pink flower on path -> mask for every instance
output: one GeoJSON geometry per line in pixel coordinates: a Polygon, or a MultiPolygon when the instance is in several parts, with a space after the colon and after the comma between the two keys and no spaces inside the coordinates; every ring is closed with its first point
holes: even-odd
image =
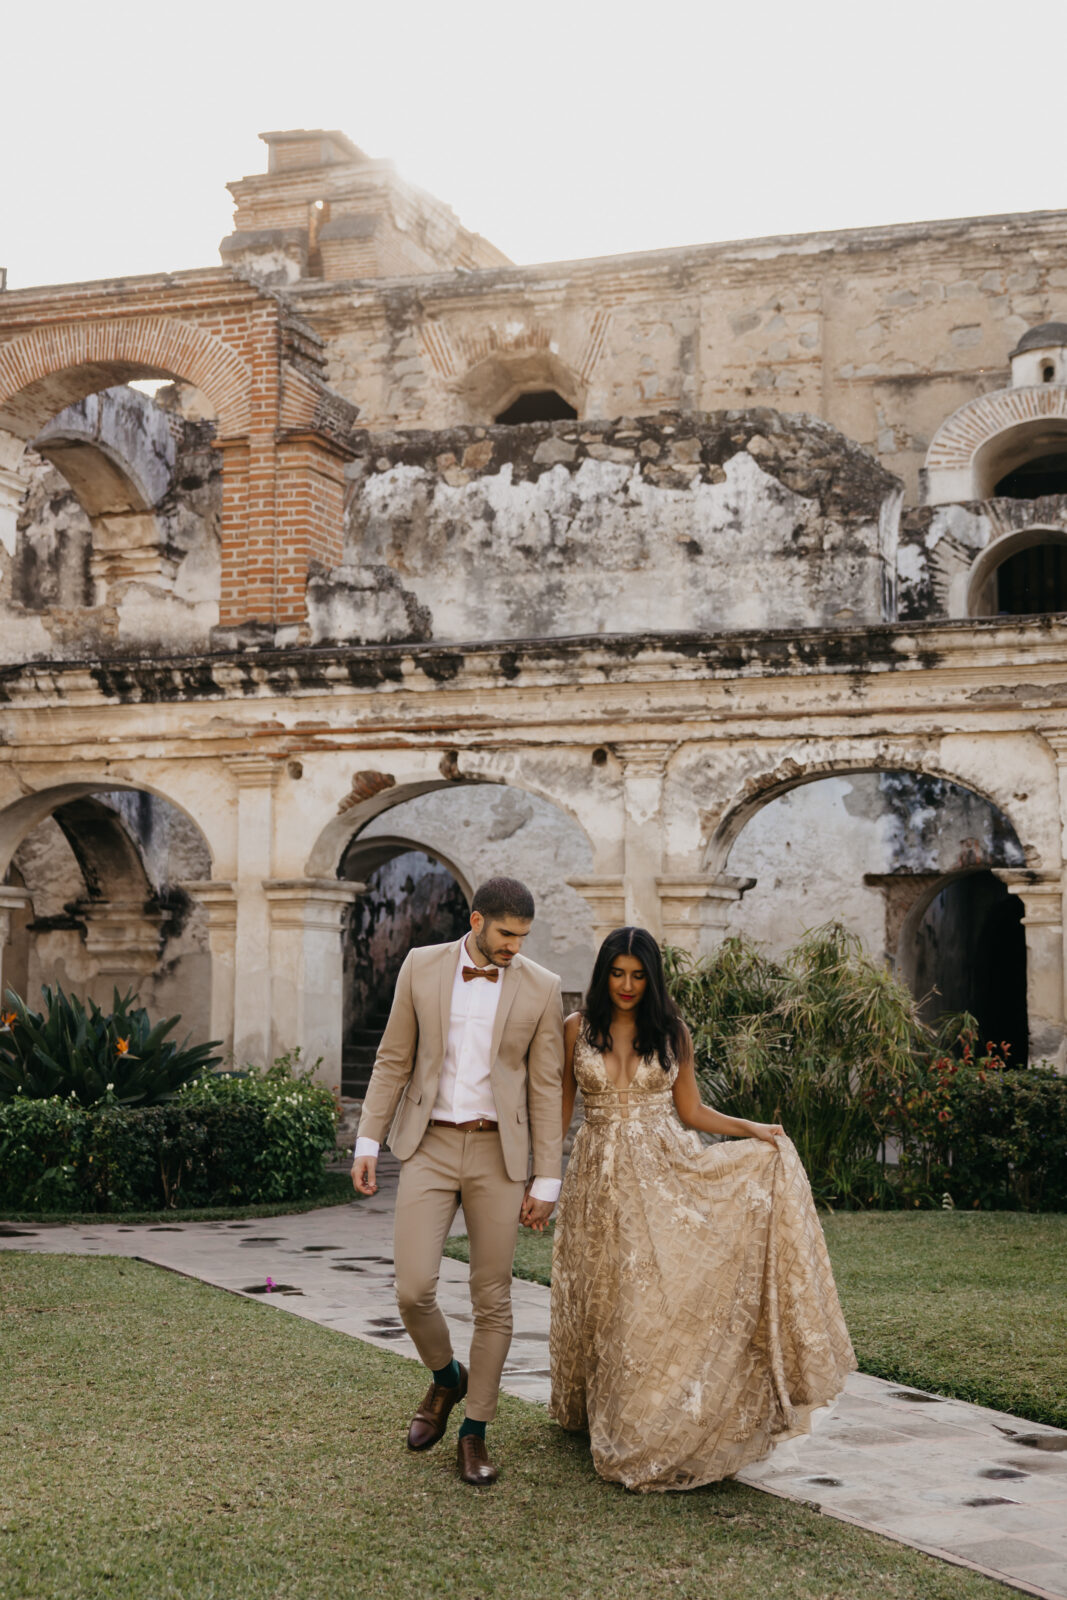
{"type": "Polygon", "coordinates": [[[265,1282],[266,1288],[266,1292],[271,1292],[275,1287],[273,1279],[269,1276],[267,1276],[265,1282]]]}

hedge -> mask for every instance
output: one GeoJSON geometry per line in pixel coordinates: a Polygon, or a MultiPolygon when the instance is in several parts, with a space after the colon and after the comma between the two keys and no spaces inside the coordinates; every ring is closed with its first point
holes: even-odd
{"type": "Polygon", "coordinates": [[[186,1085],[166,1104],[129,1108],[103,1103],[86,1109],[73,1099],[18,1097],[0,1104],[0,1205],[8,1209],[107,1212],[299,1200],[314,1195],[322,1184],[325,1159],[335,1143],[336,1111],[332,1094],[320,1084],[276,1070],[265,1075],[209,1075],[186,1085]]]}

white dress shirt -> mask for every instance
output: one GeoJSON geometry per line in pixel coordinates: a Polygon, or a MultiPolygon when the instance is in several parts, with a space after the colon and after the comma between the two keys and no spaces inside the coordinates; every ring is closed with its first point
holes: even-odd
{"type": "MultiPolygon", "coordinates": [[[[484,965],[471,955],[466,939],[459,949],[452,989],[450,1021],[443,1064],[431,1117],[437,1121],[461,1123],[483,1118],[497,1121],[497,1111],[491,1088],[492,1037],[503,981],[503,970],[494,982],[484,978],[463,979],[463,965],[484,965]]],[[[530,1190],[531,1199],[553,1203],[558,1199],[561,1180],[535,1177],[530,1190]]],[[[357,1136],[354,1158],[379,1155],[379,1141],[357,1136]]]]}

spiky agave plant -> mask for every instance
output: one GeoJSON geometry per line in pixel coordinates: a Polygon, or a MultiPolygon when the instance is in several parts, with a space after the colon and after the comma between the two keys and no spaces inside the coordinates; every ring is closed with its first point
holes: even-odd
{"type": "Polygon", "coordinates": [[[180,1045],[166,1037],[181,1019],[177,1016],[153,1024],[132,990],[121,998],[116,987],[109,1013],[90,1000],[86,1003],[56,987],[45,987],[43,1012],[32,1011],[19,996],[8,990],[6,1007],[0,1015],[0,1098],[9,1099],[19,1094],[30,1098],[71,1097],[87,1107],[104,1101],[127,1106],[152,1104],[168,1098],[187,1080],[218,1063],[217,1040],[190,1047],[188,1038],[180,1045]]]}

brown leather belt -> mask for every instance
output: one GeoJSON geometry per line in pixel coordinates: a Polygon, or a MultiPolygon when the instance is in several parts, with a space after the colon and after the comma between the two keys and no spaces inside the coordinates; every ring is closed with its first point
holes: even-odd
{"type": "Polygon", "coordinates": [[[481,1118],[459,1123],[430,1118],[429,1127],[449,1128],[464,1132],[475,1131],[497,1131],[498,1123],[485,1118],[481,1118]]]}

